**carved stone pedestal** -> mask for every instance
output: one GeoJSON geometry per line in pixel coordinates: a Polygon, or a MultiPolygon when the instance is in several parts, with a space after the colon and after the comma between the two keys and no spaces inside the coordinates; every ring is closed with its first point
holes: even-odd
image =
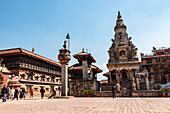
{"type": "Polygon", "coordinates": [[[121,97],[121,92],[120,91],[116,91],[115,96],[116,97],[121,97]]]}
{"type": "Polygon", "coordinates": [[[131,91],[131,96],[134,97],[139,97],[139,92],[137,91],[131,91]]]}

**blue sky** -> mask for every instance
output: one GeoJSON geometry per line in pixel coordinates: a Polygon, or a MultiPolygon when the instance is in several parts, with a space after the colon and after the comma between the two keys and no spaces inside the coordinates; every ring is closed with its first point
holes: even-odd
{"type": "MultiPolygon", "coordinates": [[[[140,57],[140,52],[146,53],[150,53],[153,46],[158,47],[169,47],[170,39],[169,41],[170,23],[170,0],[141,0],[143,1],[135,0],[0,0],[0,41],[1,39],[0,49],[7,49],[21,47],[27,50],[31,50],[33,46],[36,53],[51,59],[57,61],[58,50],[62,47],[64,40],[68,32],[70,33],[71,41],[71,55],[81,52],[83,48],[88,49],[88,52],[90,52],[96,60],[96,65],[100,66],[103,70],[103,72],[107,72],[106,64],[109,57],[107,52],[111,44],[111,40],[114,35],[113,27],[114,28],[116,22],[117,12],[120,10],[122,16],[124,21],[125,25],[127,25],[127,31],[133,42],[138,49],[138,57],[140,57]]],[[[77,62],[73,57],[69,65],[71,65],[77,62]]],[[[99,74],[99,79],[103,79],[102,74],[99,74]]]]}

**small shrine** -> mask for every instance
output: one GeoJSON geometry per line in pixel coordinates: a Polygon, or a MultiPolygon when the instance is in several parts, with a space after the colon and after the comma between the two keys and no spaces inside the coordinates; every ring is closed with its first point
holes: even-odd
{"type": "Polygon", "coordinates": [[[11,89],[12,87],[15,88],[20,88],[21,86],[21,85],[18,79],[18,76],[13,75],[11,80],[8,82],[8,85],[11,89]]]}
{"type": "Polygon", "coordinates": [[[84,51],[84,49],[83,48],[82,52],[74,55],[72,56],[78,60],[78,63],[75,64],[69,67],[69,73],[71,81],[69,81],[70,93],[71,96],[83,96],[83,91],[86,90],[90,90],[88,89],[95,90],[93,91],[99,90],[99,81],[97,81],[97,74],[102,72],[102,70],[96,66],[91,63],[95,63],[96,61],[92,56],[91,54],[84,51]]]}

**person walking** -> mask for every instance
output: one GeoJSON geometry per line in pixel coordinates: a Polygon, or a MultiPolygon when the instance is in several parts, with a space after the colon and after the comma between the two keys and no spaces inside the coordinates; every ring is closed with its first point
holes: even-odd
{"type": "Polygon", "coordinates": [[[8,100],[10,97],[10,89],[8,85],[7,87],[7,95],[6,96],[8,100]]]}
{"type": "Polygon", "coordinates": [[[15,89],[12,87],[10,90],[11,101],[12,99],[13,101],[15,89]]]}
{"type": "Polygon", "coordinates": [[[6,102],[7,89],[6,84],[4,84],[2,89],[1,94],[3,95],[3,99],[2,102],[6,102]]]}
{"type": "Polygon", "coordinates": [[[33,99],[33,89],[31,89],[30,94],[30,99],[32,97],[33,99]]]}
{"type": "Polygon", "coordinates": [[[15,88],[14,99],[17,98],[18,101],[18,96],[19,92],[17,88],[15,88]]]}
{"type": "Polygon", "coordinates": [[[115,97],[115,86],[113,84],[112,89],[112,93],[114,99],[115,97]]]}
{"type": "Polygon", "coordinates": [[[60,84],[58,88],[59,90],[59,96],[61,96],[61,86],[60,84]]]}
{"type": "Polygon", "coordinates": [[[42,100],[43,99],[45,91],[43,86],[42,88],[41,86],[41,91],[40,89],[41,95],[42,100]]]}
{"type": "Polygon", "coordinates": [[[50,97],[47,98],[49,99],[56,96],[56,90],[54,88],[53,93],[50,97]]]}
{"type": "Polygon", "coordinates": [[[19,92],[20,94],[20,100],[22,100],[23,96],[22,88],[21,87],[19,92]]]}
{"type": "Polygon", "coordinates": [[[26,99],[25,98],[25,94],[26,94],[25,88],[22,88],[22,98],[26,99]]]}

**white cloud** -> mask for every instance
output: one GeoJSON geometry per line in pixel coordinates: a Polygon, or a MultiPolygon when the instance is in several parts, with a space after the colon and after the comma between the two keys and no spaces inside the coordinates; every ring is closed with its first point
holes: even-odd
{"type": "Polygon", "coordinates": [[[108,72],[108,69],[106,65],[108,63],[104,63],[101,65],[95,65],[97,66],[101,69],[103,70],[102,73],[97,74],[97,80],[100,80],[98,81],[105,79],[106,79],[108,78],[102,75],[107,72],[108,72]]]}

